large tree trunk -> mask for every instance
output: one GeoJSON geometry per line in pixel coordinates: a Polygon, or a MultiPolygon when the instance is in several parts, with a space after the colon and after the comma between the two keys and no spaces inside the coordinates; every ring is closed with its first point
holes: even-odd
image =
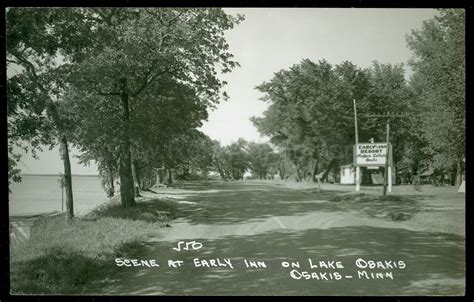
{"type": "Polygon", "coordinates": [[[217,169],[219,174],[220,174],[221,178],[225,180],[226,178],[225,172],[223,170],[221,166],[221,164],[217,157],[215,155],[215,160],[217,169]]]}
{"type": "Polygon", "coordinates": [[[115,192],[114,181],[114,172],[112,166],[112,165],[109,161],[107,165],[108,167],[108,171],[107,175],[109,184],[109,189],[108,194],[107,194],[109,198],[113,197],[115,192]]]}
{"type": "Polygon", "coordinates": [[[334,157],[330,162],[326,170],[323,174],[321,180],[323,181],[327,181],[327,180],[329,173],[335,164],[336,163],[336,159],[334,157]]]}
{"type": "Polygon", "coordinates": [[[167,179],[167,185],[171,185],[173,182],[172,177],[172,173],[171,169],[167,169],[168,176],[167,179]]]}
{"type": "Polygon", "coordinates": [[[300,172],[297,166],[296,168],[296,181],[299,182],[301,181],[300,174],[300,172]]]}
{"type": "Polygon", "coordinates": [[[185,164],[183,167],[183,178],[184,180],[188,180],[190,176],[190,174],[191,174],[189,165],[185,164]]]}
{"type": "Polygon", "coordinates": [[[129,149],[125,147],[122,147],[121,157],[119,170],[120,182],[121,204],[123,207],[127,207],[135,205],[135,198],[132,172],[131,167],[128,163],[131,162],[126,160],[127,156],[127,149],[129,154],[129,149]]]}
{"type": "Polygon", "coordinates": [[[113,161],[114,156],[111,153],[108,148],[104,148],[105,160],[106,167],[107,171],[105,175],[108,186],[107,197],[111,198],[112,197],[114,196],[115,192],[114,182],[115,178],[116,168],[116,164],[114,160],[113,161]]]}
{"type": "Polygon", "coordinates": [[[138,175],[137,167],[136,162],[132,160],[132,174],[134,186],[134,189],[135,197],[141,197],[140,192],[140,183],[138,175]]]}
{"type": "Polygon", "coordinates": [[[333,171],[334,183],[337,183],[340,179],[339,180],[338,167],[338,162],[336,159],[336,161],[333,165],[333,169],[332,169],[333,171]]]}
{"type": "Polygon", "coordinates": [[[120,176],[121,205],[124,207],[132,206],[135,205],[134,186],[133,179],[133,175],[131,165],[130,138],[130,129],[129,106],[129,97],[127,89],[127,78],[123,78],[119,80],[120,88],[120,95],[123,111],[124,111],[123,118],[124,131],[122,141],[119,172],[120,176]]]}
{"type": "Polygon", "coordinates": [[[158,169],[158,180],[160,184],[164,184],[165,180],[165,170],[163,167],[158,169]]]}
{"type": "Polygon", "coordinates": [[[284,173],[282,168],[280,167],[279,166],[278,170],[280,178],[281,179],[283,180],[284,178],[284,173]]]}
{"type": "Polygon", "coordinates": [[[62,136],[60,143],[60,149],[61,159],[63,160],[64,168],[64,177],[66,196],[66,219],[71,220],[74,216],[73,198],[72,185],[71,167],[68,149],[68,144],[66,136],[62,136]]]}

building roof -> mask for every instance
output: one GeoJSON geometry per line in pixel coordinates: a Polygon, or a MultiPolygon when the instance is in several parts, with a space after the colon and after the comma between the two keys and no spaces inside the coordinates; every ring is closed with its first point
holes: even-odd
{"type": "Polygon", "coordinates": [[[351,162],[350,164],[342,165],[339,167],[344,168],[353,167],[353,165],[351,162]]]}

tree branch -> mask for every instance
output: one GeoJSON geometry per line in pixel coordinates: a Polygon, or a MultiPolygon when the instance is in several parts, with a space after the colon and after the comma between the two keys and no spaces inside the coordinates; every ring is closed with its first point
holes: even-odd
{"type": "Polygon", "coordinates": [[[104,92],[99,89],[95,88],[94,87],[94,91],[98,92],[96,93],[102,96],[120,95],[120,93],[118,92],[104,92]]]}
{"type": "Polygon", "coordinates": [[[99,15],[101,19],[93,18],[97,21],[105,22],[106,24],[111,25],[112,25],[112,21],[111,23],[112,18],[116,13],[116,9],[114,9],[112,8],[110,12],[108,14],[104,14],[101,10],[100,8],[93,8],[92,10],[98,15],[99,15]]]}
{"type": "Polygon", "coordinates": [[[145,9],[146,12],[159,18],[159,21],[161,25],[168,27],[170,27],[174,21],[184,14],[184,11],[181,12],[177,14],[177,15],[170,19],[165,22],[164,18],[163,20],[163,15],[160,13],[157,14],[153,12],[150,10],[145,9]]]}
{"type": "Polygon", "coordinates": [[[144,77],[144,81],[142,83],[134,92],[130,94],[130,97],[135,97],[145,89],[157,75],[158,74],[156,74],[150,78],[149,78],[157,62],[157,60],[153,60],[152,65],[144,77]]]}
{"type": "Polygon", "coordinates": [[[16,63],[21,65],[27,69],[30,79],[32,79],[35,84],[40,90],[43,93],[49,96],[49,94],[45,88],[42,85],[39,80],[39,78],[36,72],[36,69],[34,65],[20,54],[15,51],[11,51],[12,55],[16,58],[17,62],[16,63]]]}

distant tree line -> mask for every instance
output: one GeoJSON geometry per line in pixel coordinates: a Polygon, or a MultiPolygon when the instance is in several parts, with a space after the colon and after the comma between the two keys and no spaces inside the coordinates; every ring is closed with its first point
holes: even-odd
{"type": "Polygon", "coordinates": [[[279,156],[271,145],[267,143],[261,143],[249,142],[241,138],[236,141],[226,146],[222,146],[218,141],[212,140],[203,133],[196,132],[197,137],[189,140],[186,147],[181,149],[180,152],[184,152],[178,158],[184,159],[178,164],[172,167],[169,171],[170,175],[159,175],[163,172],[157,171],[161,182],[166,184],[172,182],[173,178],[178,180],[213,179],[217,178],[224,180],[241,180],[246,178],[255,179],[270,179],[277,173],[280,160],[279,156]]]}
{"type": "Polygon", "coordinates": [[[279,156],[268,143],[262,143],[248,142],[241,138],[237,141],[227,146],[220,146],[218,142],[215,142],[213,153],[213,170],[218,172],[222,179],[230,180],[229,179],[235,180],[244,179],[244,174],[247,172],[251,172],[250,178],[255,179],[268,179],[273,177],[276,173],[279,160],[279,156]]]}

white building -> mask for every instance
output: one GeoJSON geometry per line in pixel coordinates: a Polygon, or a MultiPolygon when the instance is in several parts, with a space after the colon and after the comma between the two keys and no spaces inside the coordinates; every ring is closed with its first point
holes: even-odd
{"type": "MultiPolygon", "coordinates": [[[[354,165],[352,164],[348,164],[346,165],[340,166],[340,184],[355,184],[355,174],[356,170],[354,165]]],[[[381,172],[377,173],[373,173],[371,174],[372,178],[372,183],[375,184],[382,184],[383,182],[383,174],[384,173],[381,172]]],[[[392,185],[396,184],[396,178],[395,168],[392,168],[392,185]]],[[[364,170],[365,169],[379,169],[376,167],[361,167],[361,178],[364,170]]]]}
{"type": "Polygon", "coordinates": [[[343,184],[355,184],[355,167],[351,164],[346,165],[340,166],[340,183],[343,184]]]}

